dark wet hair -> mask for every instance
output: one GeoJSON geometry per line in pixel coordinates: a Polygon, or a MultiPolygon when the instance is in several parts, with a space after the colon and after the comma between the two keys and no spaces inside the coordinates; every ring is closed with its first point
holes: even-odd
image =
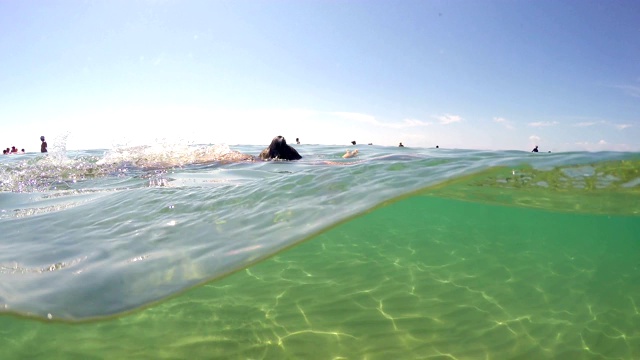
{"type": "Polygon", "coordinates": [[[276,136],[272,141],[270,145],[260,154],[260,159],[270,159],[293,160],[298,160],[303,157],[292,147],[287,144],[285,138],[282,136],[276,136]]]}

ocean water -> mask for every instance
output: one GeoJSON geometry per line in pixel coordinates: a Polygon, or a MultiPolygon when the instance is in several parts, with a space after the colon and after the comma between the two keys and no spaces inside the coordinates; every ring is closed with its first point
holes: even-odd
{"type": "Polygon", "coordinates": [[[535,153],[358,146],[360,156],[343,160],[344,146],[297,145],[302,161],[251,161],[241,154],[259,154],[260,146],[163,144],[159,145],[70,152],[60,146],[48,154],[11,155],[0,158],[0,359],[54,358],[229,359],[640,359],[640,153],[535,153]]]}

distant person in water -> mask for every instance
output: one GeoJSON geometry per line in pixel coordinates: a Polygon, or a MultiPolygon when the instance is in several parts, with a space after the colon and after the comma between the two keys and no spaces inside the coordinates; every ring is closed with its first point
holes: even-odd
{"type": "Polygon", "coordinates": [[[359,152],[358,153],[358,149],[356,149],[352,151],[348,150],[346,150],[346,153],[341,157],[345,158],[349,158],[357,156],[359,152]]]}
{"type": "Polygon", "coordinates": [[[300,144],[299,138],[296,138],[296,144],[300,145],[298,144],[300,144]]]}
{"type": "Polygon", "coordinates": [[[438,147],[440,146],[436,145],[436,149],[440,148],[438,147]]]}
{"type": "Polygon", "coordinates": [[[25,153],[25,149],[21,149],[21,153],[25,154],[23,153],[25,153]]]}
{"type": "Polygon", "coordinates": [[[351,141],[352,146],[353,145],[356,145],[356,141],[354,140],[355,141],[351,141]]]}
{"type": "Polygon", "coordinates": [[[404,147],[404,146],[401,141],[399,144],[399,147],[404,147]]]}
{"type": "Polygon", "coordinates": [[[285,138],[282,136],[276,136],[272,141],[270,145],[261,152],[259,156],[262,160],[276,159],[285,160],[298,160],[303,157],[292,147],[287,144],[285,138]]]}
{"type": "Polygon", "coordinates": [[[539,152],[537,144],[532,151],[533,152],[539,152]]]}
{"type": "Polygon", "coordinates": [[[40,139],[42,143],[41,144],[41,153],[45,153],[48,152],[47,149],[47,143],[44,136],[41,136],[40,139]]]}
{"type": "Polygon", "coordinates": [[[14,146],[12,146],[11,149],[11,153],[17,153],[18,151],[18,149],[14,146]]]}

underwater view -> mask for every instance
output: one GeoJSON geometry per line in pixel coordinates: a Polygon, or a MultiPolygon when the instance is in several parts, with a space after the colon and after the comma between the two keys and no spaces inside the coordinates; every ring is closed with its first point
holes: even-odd
{"type": "Polygon", "coordinates": [[[359,146],[359,156],[344,159],[345,147],[313,145],[298,146],[302,161],[256,161],[234,155],[260,153],[260,146],[192,145],[166,144],[157,146],[15,155],[0,158],[0,359],[182,358],[239,359],[640,359],[640,154],[608,152],[541,153],[359,146]]]}

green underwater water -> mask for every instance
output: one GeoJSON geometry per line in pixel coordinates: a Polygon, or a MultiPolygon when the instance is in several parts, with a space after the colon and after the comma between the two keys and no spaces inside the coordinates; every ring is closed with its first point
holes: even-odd
{"type": "Polygon", "coordinates": [[[12,316],[0,316],[0,359],[94,359],[111,358],[160,359],[636,359],[640,357],[640,223],[636,188],[598,191],[553,191],[546,186],[529,187],[523,190],[509,186],[484,188],[484,179],[491,179],[491,173],[419,192],[387,204],[341,224],[301,244],[245,270],[194,289],[143,310],[107,320],[84,323],[46,322],[12,316]]]}

